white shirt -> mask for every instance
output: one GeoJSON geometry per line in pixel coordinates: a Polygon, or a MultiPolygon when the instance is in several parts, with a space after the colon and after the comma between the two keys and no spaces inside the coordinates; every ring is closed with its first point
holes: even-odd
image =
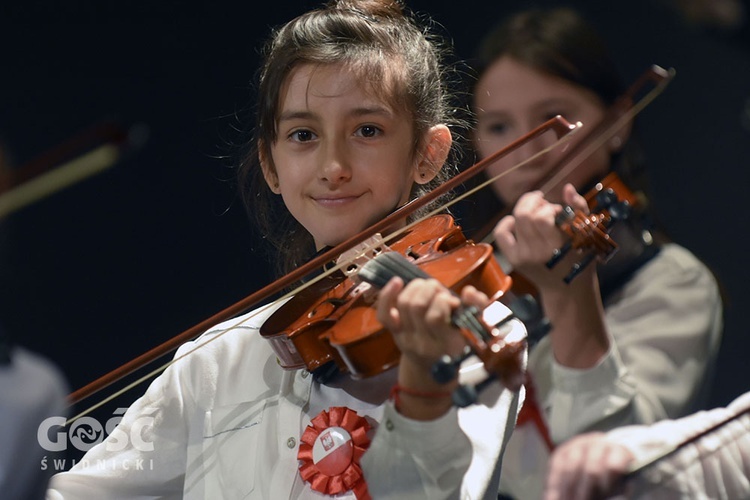
{"type": "Polygon", "coordinates": [[[608,432],[606,439],[621,444],[629,449],[639,463],[653,463],[632,478],[627,489],[629,498],[670,499],[720,499],[733,500],[750,498],[750,391],[733,401],[728,407],[701,412],[676,420],[665,420],[649,426],[627,426],[608,432]],[[655,461],[665,450],[675,450],[675,452],[655,461]]]}
{"type": "MultiPolygon", "coordinates": [[[[372,498],[424,499],[447,498],[496,498],[502,452],[513,427],[522,392],[516,395],[495,384],[481,394],[480,404],[453,410],[435,421],[420,422],[401,417],[387,399],[396,376],[395,369],[357,383],[347,379],[337,385],[321,386],[305,370],[287,371],[278,365],[270,343],[257,332],[270,310],[223,323],[177,351],[174,362],[127,411],[117,429],[106,440],[90,450],[72,470],[54,476],[47,496],[48,500],[180,498],[191,499],[309,499],[324,498],[300,479],[297,456],[300,436],[312,418],[331,406],[345,406],[377,422],[373,440],[361,463],[372,498]],[[141,435],[141,446],[130,445],[118,451],[116,431],[131,434],[141,435]],[[187,355],[199,343],[202,347],[187,355]]],[[[352,494],[335,498],[355,498],[352,494]]]]}
{"type": "MultiPolygon", "coordinates": [[[[710,384],[722,328],[722,305],[716,281],[705,265],[684,248],[674,244],[667,244],[605,303],[605,322],[612,341],[610,350],[593,368],[584,370],[567,368],[555,362],[548,337],[544,338],[530,351],[528,368],[533,378],[540,407],[546,419],[552,441],[558,444],[574,435],[593,430],[607,430],[623,425],[651,423],[666,418],[674,418],[694,412],[701,407],[710,384]]],[[[549,451],[535,426],[526,424],[516,428],[505,454],[500,490],[520,500],[532,500],[541,498],[546,476],[549,451]]]]}

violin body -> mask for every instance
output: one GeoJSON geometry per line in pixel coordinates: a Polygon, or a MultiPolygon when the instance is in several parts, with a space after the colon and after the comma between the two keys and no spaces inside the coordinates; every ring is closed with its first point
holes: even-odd
{"type": "MultiPolygon", "coordinates": [[[[289,369],[305,368],[315,373],[323,373],[328,370],[327,365],[333,363],[339,371],[348,373],[354,378],[364,378],[376,375],[397,365],[400,357],[400,353],[390,333],[377,321],[371,287],[354,279],[358,262],[348,264],[350,276],[342,275],[328,279],[287,301],[261,327],[261,336],[270,341],[282,367],[289,369]]],[[[493,255],[492,246],[483,243],[477,244],[467,240],[451,216],[440,214],[423,220],[387,247],[376,246],[368,250],[373,256],[385,251],[395,251],[411,260],[426,273],[457,293],[467,284],[471,284],[495,300],[511,289],[512,281],[502,270],[493,255]]]]}
{"type": "MultiPolygon", "coordinates": [[[[390,333],[380,325],[375,316],[374,299],[367,294],[360,294],[349,310],[332,328],[325,332],[322,338],[337,350],[346,364],[347,371],[355,378],[362,378],[376,375],[398,364],[400,354],[390,333]]],[[[485,244],[466,244],[450,251],[413,261],[422,271],[458,294],[464,286],[470,284],[492,297],[499,298],[511,288],[511,278],[504,274],[494,257],[492,246],[485,244]]]]}

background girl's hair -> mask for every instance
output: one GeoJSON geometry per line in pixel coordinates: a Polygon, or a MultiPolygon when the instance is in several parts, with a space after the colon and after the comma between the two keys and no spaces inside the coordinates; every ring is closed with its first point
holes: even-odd
{"type": "MultiPolygon", "coordinates": [[[[277,140],[277,122],[281,87],[293,68],[303,64],[343,64],[359,81],[366,82],[370,89],[396,109],[405,111],[412,120],[415,140],[414,151],[420,146],[419,142],[430,127],[442,123],[447,124],[455,135],[458,128],[464,126],[464,120],[452,102],[451,85],[460,79],[452,79],[446,59],[452,52],[430,19],[407,12],[402,2],[397,0],[334,0],[324,6],[301,15],[274,31],[262,51],[262,62],[257,79],[256,122],[252,137],[240,162],[238,174],[239,189],[249,213],[256,221],[261,234],[276,252],[278,271],[283,274],[297,267],[314,253],[314,244],[311,236],[290,214],[279,197],[273,194],[265,183],[258,160],[259,154],[268,160],[272,169],[271,145],[277,140]]],[[[427,185],[416,185],[411,195],[416,197],[442,183],[452,173],[444,167],[438,176],[427,185]]],[[[457,152],[455,147],[448,164],[455,164],[457,152]]]]}
{"type": "Polygon", "coordinates": [[[477,54],[475,67],[480,75],[498,58],[506,56],[547,74],[553,75],[590,90],[597,94],[605,104],[612,104],[624,91],[620,76],[603,39],[590,23],[574,10],[561,7],[550,9],[533,9],[520,12],[501,23],[482,40],[477,54]]]}
{"type": "MultiPolygon", "coordinates": [[[[605,106],[610,106],[624,93],[625,87],[616,65],[610,54],[605,42],[592,23],[576,11],[565,7],[546,9],[536,8],[519,12],[504,20],[488,33],[480,43],[473,65],[475,76],[472,80],[473,88],[487,69],[501,57],[506,56],[545,74],[560,78],[593,92],[600,98],[605,106]]],[[[613,168],[630,188],[641,193],[646,200],[649,186],[642,149],[636,138],[632,137],[613,159],[613,168]]],[[[638,135],[634,126],[633,136],[638,135]]]]}

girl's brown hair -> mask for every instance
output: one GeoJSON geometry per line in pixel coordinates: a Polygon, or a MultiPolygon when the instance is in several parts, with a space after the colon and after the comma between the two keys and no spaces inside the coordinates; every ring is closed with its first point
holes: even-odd
{"type": "MultiPolygon", "coordinates": [[[[462,122],[452,105],[448,88],[452,79],[444,58],[451,52],[425,21],[422,28],[414,15],[407,13],[402,3],[396,0],[333,0],[322,7],[297,17],[274,32],[262,51],[263,60],[257,83],[256,123],[253,136],[239,167],[239,187],[249,214],[255,219],[263,237],[277,252],[280,274],[296,268],[315,252],[312,237],[290,214],[279,197],[274,195],[265,183],[258,159],[260,154],[272,164],[270,148],[277,139],[277,125],[280,89],[293,68],[303,64],[329,65],[343,63],[352,73],[353,77],[367,82],[371,89],[397,109],[406,110],[413,121],[415,142],[414,151],[420,146],[419,142],[429,128],[442,123],[456,129],[462,122]]],[[[445,181],[451,172],[444,167],[433,181],[424,185],[415,185],[411,196],[416,197],[445,181]]]]}

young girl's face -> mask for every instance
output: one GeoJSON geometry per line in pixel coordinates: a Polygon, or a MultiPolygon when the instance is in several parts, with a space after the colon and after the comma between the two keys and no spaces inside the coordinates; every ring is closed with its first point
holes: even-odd
{"type": "MultiPolygon", "coordinates": [[[[478,121],[474,139],[479,155],[484,158],[504,147],[558,114],[573,124],[579,120],[585,128],[571,138],[570,146],[581,139],[587,129],[595,126],[604,118],[605,110],[603,102],[592,92],[562,79],[538,71],[507,57],[502,57],[490,66],[477,84],[474,100],[478,121]]],[[[495,181],[492,188],[504,202],[512,204],[524,193],[534,188],[551,170],[563,151],[560,146],[495,181]]],[[[609,169],[612,148],[608,143],[589,157],[566,179],[579,189],[589,182],[603,177],[609,169]]],[[[535,153],[554,143],[558,138],[550,131],[490,165],[487,172],[492,177],[530,157],[535,153]]],[[[560,202],[561,194],[559,190],[548,194],[549,200],[560,202]]]]}
{"type": "Polygon", "coordinates": [[[420,174],[419,161],[415,159],[413,124],[407,113],[395,109],[360,85],[342,65],[304,65],[292,69],[280,94],[277,141],[271,146],[272,166],[266,161],[261,162],[269,185],[274,192],[281,195],[290,212],[312,235],[318,249],[337,244],[358,233],[408,200],[413,183],[426,181],[420,174]]]}

